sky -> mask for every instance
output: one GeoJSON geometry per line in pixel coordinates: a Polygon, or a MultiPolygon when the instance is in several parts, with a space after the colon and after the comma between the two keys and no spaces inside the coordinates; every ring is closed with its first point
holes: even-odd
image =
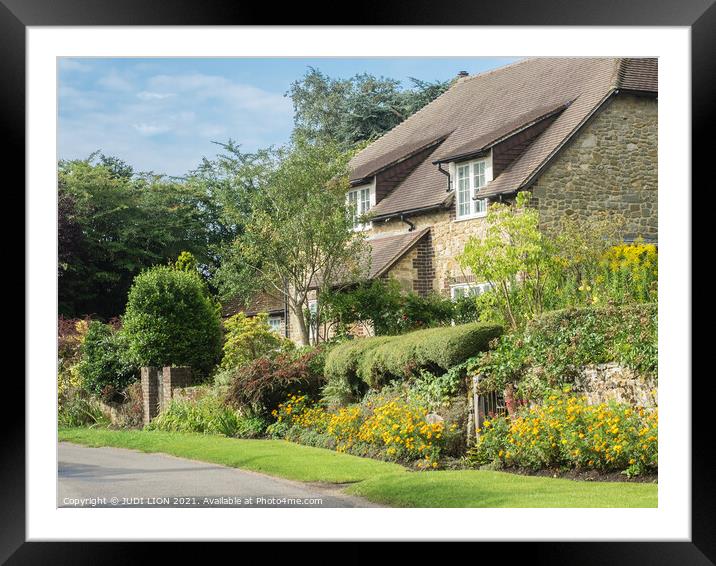
{"type": "Polygon", "coordinates": [[[428,81],[452,79],[460,70],[474,74],[512,63],[514,58],[165,58],[58,58],[58,153],[60,159],[84,159],[96,150],[121,158],[139,171],[152,171],[180,177],[198,165],[203,157],[213,158],[221,148],[213,142],[235,141],[246,151],[287,143],[293,126],[293,110],[290,98],[285,96],[292,82],[301,78],[310,67],[316,67],[332,78],[347,78],[363,72],[400,80],[407,88],[410,77],[428,81]]]}

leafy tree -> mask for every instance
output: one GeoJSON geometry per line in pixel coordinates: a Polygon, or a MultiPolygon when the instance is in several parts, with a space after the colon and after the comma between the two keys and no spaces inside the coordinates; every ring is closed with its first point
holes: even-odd
{"type": "Polygon", "coordinates": [[[256,287],[252,284],[256,271],[244,263],[240,252],[235,245],[236,238],[242,235],[253,210],[252,204],[258,193],[268,182],[277,169],[282,151],[272,148],[260,149],[252,153],[242,152],[239,145],[230,139],[227,143],[221,143],[222,152],[213,160],[204,159],[198,168],[190,173],[186,182],[201,194],[206,194],[212,209],[212,223],[208,228],[214,237],[208,251],[212,258],[209,274],[210,287],[221,292],[222,296],[232,298],[238,295],[248,297],[256,287]]]}
{"type": "Polygon", "coordinates": [[[58,236],[59,250],[59,302],[61,314],[73,316],[93,313],[108,319],[122,312],[133,277],[146,267],[174,259],[183,250],[190,251],[201,265],[213,263],[208,251],[215,237],[210,228],[216,224],[210,196],[197,186],[153,174],[134,174],[132,168],[115,158],[93,154],[87,160],[60,161],[58,190],[59,210],[58,236]]]}
{"type": "Polygon", "coordinates": [[[314,140],[325,139],[335,140],[343,147],[352,147],[358,144],[375,139],[394,127],[445,91],[451,84],[446,81],[427,82],[411,78],[412,88],[402,89],[400,81],[391,78],[379,77],[364,73],[348,79],[335,79],[324,74],[318,69],[310,68],[302,78],[292,84],[288,93],[294,105],[295,134],[314,140]]]}
{"type": "Polygon", "coordinates": [[[198,274],[177,270],[163,265],[145,271],[136,277],[129,293],[126,311],[123,318],[124,330],[128,338],[128,350],[139,366],[189,366],[202,375],[207,375],[219,359],[222,339],[219,306],[208,296],[205,285],[198,274]]]}
{"type": "Polygon", "coordinates": [[[229,369],[241,367],[258,358],[273,353],[291,350],[294,346],[292,341],[279,335],[271,329],[268,323],[268,316],[265,312],[250,318],[243,313],[238,313],[224,322],[225,331],[225,340],[223,348],[223,356],[221,364],[222,369],[229,369]]]}
{"type": "Polygon", "coordinates": [[[297,319],[302,343],[309,344],[311,318],[307,312],[309,294],[312,289],[326,290],[339,282],[352,281],[366,266],[365,246],[361,235],[354,233],[350,211],[345,207],[345,196],[348,188],[347,164],[351,154],[340,150],[336,143],[328,142],[313,143],[297,137],[289,147],[279,151],[277,164],[262,175],[261,189],[252,194],[251,209],[242,231],[236,238],[220,269],[219,281],[232,280],[229,289],[240,290],[244,297],[259,289],[269,290],[286,301],[297,319]]]}
{"type": "Polygon", "coordinates": [[[489,282],[493,288],[492,297],[496,297],[505,319],[512,327],[516,327],[524,321],[542,313],[545,302],[545,290],[552,261],[552,249],[549,241],[539,229],[539,211],[528,207],[529,192],[518,193],[515,204],[493,203],[486,218],[487,227],[483,237],[471,236],[458,260],[462,268],[469,268],[477,279],[489,282]],[[517,287],[520,293],[516,298],[514,291],[517,287]]]}

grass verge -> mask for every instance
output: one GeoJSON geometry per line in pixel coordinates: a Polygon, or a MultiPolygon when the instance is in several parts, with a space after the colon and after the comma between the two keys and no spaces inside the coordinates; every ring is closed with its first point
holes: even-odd
{"type": "Polygon", "coordinates": [[[503,472],[476,470],[460,470],[456,471],[428,471],[372,478],[348,487],[345,492],[393,507],[440,507],[455,508],[462,507],[563,508],[572,507],[583,508],[606,507],[657,507],[657,484],[614,482],[592,482],[525,476],[503,472]]]}
{"type": "Polygon", "coordinates": [[[593,482],[525,476],[501,472],[474,470],[412,472],[399,465],[296,444],[280,440],[255,440],[233,439],[220,436],[184,433],[75,428],[59,430],[59,440],[91,446],[109,446],[161,453],[255,471],[299,481],[335,483],[353,483],[345,492],[379,503],[396,507],[657,507],[657,484],[614,482],[593,482]]]}
{"type": "Polygon", "coordinates": [[[112,430],[97,428],[59,429],[59,440],[96,447],[107,446],[139,450],[145,452],[156,452],[264,473],[298,481],[336,483],[358,482],[377,475],[401,472],[405,469],[399,465],[340,453],[329,450],[300,445],[281,440],[261,440],[235,439],[217,435],[205,435],[197,433],[177,433],[157,431],[112,430]]]}

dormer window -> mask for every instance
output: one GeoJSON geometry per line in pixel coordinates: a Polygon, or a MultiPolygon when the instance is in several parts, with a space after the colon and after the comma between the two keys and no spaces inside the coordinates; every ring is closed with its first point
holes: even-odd
{"type": "Polygon", "coordinates": [[[354,230],[364,230],[371,227],[371,223],[365,221],[365,216],[375,204],[375,185],[373,183],[369,185],[365,185],[353,188],[347,192],[347,203],[352,213],[353,221],[354,230]]]}
{"type": "Polygon", "coordinates": [[[455,164],[455,183],[456,219],[475,218],[485,216],[487,212],[487,199],[473,198],[479,194],[479,189],[483,187],[491,180],[492,169],[490,158],[485,158],[455,164]]]}

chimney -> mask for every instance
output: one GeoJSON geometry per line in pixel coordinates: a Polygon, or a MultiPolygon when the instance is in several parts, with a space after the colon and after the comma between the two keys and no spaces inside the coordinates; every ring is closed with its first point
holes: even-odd
{"type": "Polygon", "coordinates": [[[463,70],[464,71],[459,71],[457,75],[458,78],[464,78],[469,76],[469,74],[468,72],[463,70]]]}

